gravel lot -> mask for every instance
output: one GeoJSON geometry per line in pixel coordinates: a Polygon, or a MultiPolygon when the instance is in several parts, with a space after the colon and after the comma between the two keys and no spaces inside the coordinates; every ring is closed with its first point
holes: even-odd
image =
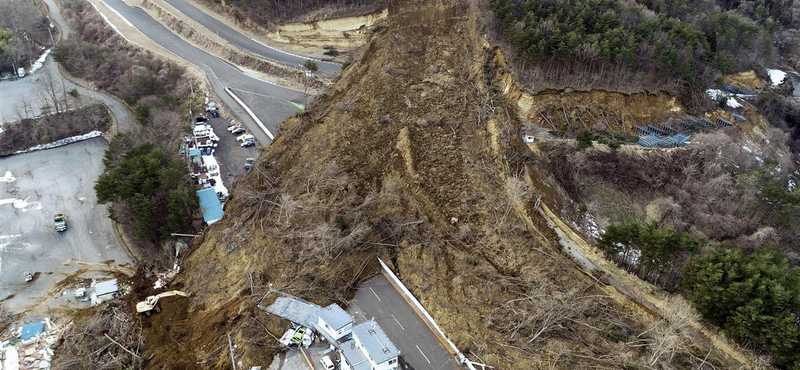
{"type": "Polygon", "coordinates": [[[11,312],[21,312],[45,297],[51,285],[77,269],[63,264],[72,259],[90,262],[112,261],[116,264],[131,263],[130,259],[116,237],[106,206],[97,204],[93,186],[103,169],[102,159],[107,143],[104,138],[96,138],[58,148],[3,158],[0,162],[0,297],[11,312]],[[61,234],[53,229],[53,214],[64,211],[68,220],[68,230],[61,234]],[[39,278],[31,283],[25,283],[25,272],[41,272],[39,278]]]}

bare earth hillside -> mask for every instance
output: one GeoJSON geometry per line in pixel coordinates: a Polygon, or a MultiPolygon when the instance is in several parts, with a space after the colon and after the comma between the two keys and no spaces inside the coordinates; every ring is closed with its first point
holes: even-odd
{"type": "Polygon", "coordinates": [[[481,35],[480,11],[466,1],[391,1],[389,16],[336,84],[303,114],[288,119],[279,138],[262,153],[257,165],[233,192],[223,220],[211,227],[195,242],[173,287],[192,293],[189,307],[171,307],[188,313],[142,319],[150,369],[230,368],[226,334],[232,333],[242,363],[267,365],[279,349],[273,335],[280,335],[280,321],[255,308],[271,286],[322,305],[351,299],[355,285],[378,273],[377,256],[388,262],[462,351],[498,369],[738,368],[747,360],[730,356],[731,350],[712,345],[685,324],[692,318],[681,301],[674,301],[659,313],[615,290],[601,272],[589,273],[565,254],[545,212],[538,211],[542,200],[557,202],[524,163],[530,152],[517,135],[522,126],[514,106],[500,97],[501,87],[494,85],[493,51],[481,35]]]}

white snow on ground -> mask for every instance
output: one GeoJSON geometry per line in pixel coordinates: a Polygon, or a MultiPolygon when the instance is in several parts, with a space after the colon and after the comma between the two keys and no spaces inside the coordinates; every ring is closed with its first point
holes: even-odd
{"type": "Polygon", "coordinates": [[[25,212],[32,210],[41,210],[42,206],[40,202],[28,202],[30,196],[25,199],[16,199],[14,198],[0,199],[0,207],[7,204],[11,204],[14,208],[19,209],[25,212]]]}
{"type": "Polygon", "coordinates": [[[750,147],[746,145],[742,145],[742,149],[743,149],[749,153],[753,153],[753,151],[750,147]]]}
{"type": "Polygon", "coordinates": [[[787,191],[791,192],[795,189],[796,185],[796,183],[794,179],[790,179],[788,182],[787,187],[787,191]]]}
{"type": "Polygon", "coordinates": [[[229,194],[228,189],[224,186],[222,178],[220,169],[218,163],[213,155],[207,156],[202,156],[203,165],[204,164],[208,170],[209,177],[215,180],[214,190],[218,193],[220,192],[227,197],[229,194]]]}
{"type": "Polygon", "coordinates": [[[52,49],[47,49],[32,65],[32,67],[30,71],[30,75],[41,69],[47,57],[50,53],[52,49]]]}
{"type": "MultiPolygon", "coordinates": [[[[6,171],[6,173],[1,177],[0,178],[0,182],[5,182],[9,183],[15,181],[16,179],[10,171],[6,171]]],[[[1,236],[0,236],[1,239],[3,237],[1,236]]]]}
{"type": "Polygon", "coordinates": [[[716,100],[720,98],[720,97],[724,97],[726,94],[722,91],[718,89],[708,89],[706,92],[709,97],[714,100],[716,100]]]}
{"type": "MultiPolygon", "coordinates": [[[[713,100],[718,101],[719,99],[727,97],[727,106],[731,108],[738,108],[742,106],[733,96],[740,96],[740,95],[733,94],[733,95],[726,93],[721,90],[717,89],[708,89],[706,92],[709,97],[713,100]]],[[[742,97],[746,95],[741,95],[742,97]]]]}
{"type": "Polygon", "coordinates": [[[103,132],[99,131],[93,131],[86,134],[70,137],[63,139],[50,143],[38,145],[27,149],[15,152],[14,154],[21,154],[35,151],[55,148],[77,142],[101,136],[103,132]]]}
{"type": "Polygon", "coordinates": [[[770,77],[773,86],[775,86],[781,84],[784,79],[786,78],[786,74],[784,71],[773,69],[767,69],[767,71],[770,77]]]}

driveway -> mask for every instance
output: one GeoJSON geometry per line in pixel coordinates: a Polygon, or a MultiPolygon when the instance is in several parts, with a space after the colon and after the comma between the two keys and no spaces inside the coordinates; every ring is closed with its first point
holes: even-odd
{"type": "MultiPolygon", "coordinates": [[[[185,0],[165,0],[168,4],[222,38],[250,53],[278,64],[295,69],[302,70],[302,66],[309,58],[286,52],[259,42],[239,32],[185,0]]],[[[317,61],[319,69],[318,73],[328,75],[337,75],[341,70],[341,64],[324,61],[317,61]]]]}
{"type": "Polygon", "coordinates": [[[384,276],[379,275],[359,285],[354,298],[347,310],[356,318],[356,322],[363,322],[374,318],[399,350],[403,359],[415,370],[461,370],[433,333],[384,276]]]}
{"type": "Polygon", "coordinates": [[[77,269],[63,264],[72,259],[90,262],[108,262],[114,264],[123,264],[132,262],[117,239],[106,206],[97,204],[93,186],[103,169],[102,157],[108,143],[101,137],[57,148],[8,157],[0,159],[0,241],[0,298],[11,312],[21,312],[45,297],[51,285],[77,269]],[[59,234],[53,228],[53,215],[60,212],[66,213],[68,222],[68,230],[59,234]],[[38,279],[31,283],[25,283],[25,272],[40,272],[38,279]]]}

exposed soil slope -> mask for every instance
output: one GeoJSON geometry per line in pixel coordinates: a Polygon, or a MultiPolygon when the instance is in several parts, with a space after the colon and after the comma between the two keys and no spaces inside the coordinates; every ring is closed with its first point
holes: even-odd
{"type": "Polygon", "coordinates": [[[493,83],[492,49],[483,47],[479,12],[468,2],[412,0],[391,3],[386,29],[373,35],[354,63],[343,71],[341,79],[303,115],[288,119],[279,138],[262,153],[257,165],[233,192],[223,220],[209,228],[184,262],[183,272],[172,286],[193,293],[187,319],[166,333],[143,326],[149,343],[146,356],[153,355],[149,368],[178,369],[201,363],[203,368],[224,368],[230,364],[225,335],[232,332],[241,366],[267,365],[277,350],[273,336],[280,333],[280,322],[254,308],[271,286],[318,303],[345,302],[356,285],[377,272],[376,256],[389,262],[459,348],[472,357],[499,369],[582,368],[675,368],[738,367],[739,362],[684,335],[677,309],[668,323],[640,305],[625,299],[562,253],[558,236],[548,224],[550,220],[537,211],[541,190],[534,190],[526,180],[523,157],[529,152],[517,135],[522,126],[510,106],[498,97],[501,88],[493,83]],[[160,338],[168,334],[176,345],[160,338]]]}

